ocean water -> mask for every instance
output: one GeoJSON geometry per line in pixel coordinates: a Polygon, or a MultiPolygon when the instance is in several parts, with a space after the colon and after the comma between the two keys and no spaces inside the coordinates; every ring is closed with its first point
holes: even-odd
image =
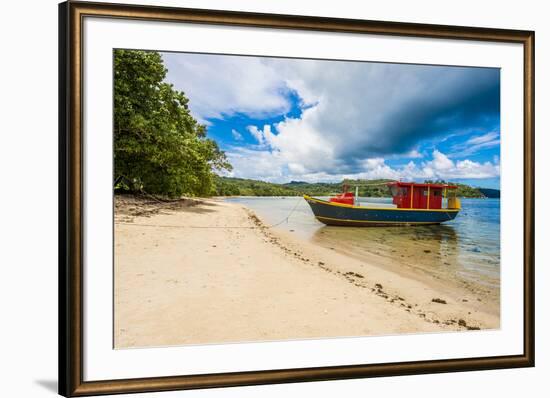
{"type": "MultiPolygon", "coordinates": [[[[244,205],[252,210],[268,223],[279,229],[289,232],[301,238],[359,259],[372,260],[373,256],[386,259],[395,266],[406,267],[433,275],[439,278],[456,278],[494,288],[500,286],[500,199],[461,199],[462,209],[455,220],[440,225],[426,226],[370,227],[349,227],[327,226],[316,220],[307,202],[301,197],[233,197],[225,200],[244,205]]],[[[391,204],[391,198],[359,198],[360,204],[391,204]]]]}

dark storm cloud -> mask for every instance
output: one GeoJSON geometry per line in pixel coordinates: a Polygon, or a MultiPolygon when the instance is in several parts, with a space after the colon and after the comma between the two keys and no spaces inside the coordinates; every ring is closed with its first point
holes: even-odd
{"type": "Polygon", "coordinates": [[[421,140],[444,135],[455,132],[474,128],[483,130],[494,128],[499,119],[500,97],[500,78],[498,69],[487,69],[475,68],[467,69],[461,68],[455,71],[438,71],[431,75],[422,73],[426,83],[407,101],[395,109],[390,110],[386,116],[383,124],[376,129],[364,133],[377,137],[377,141],[367,140],[364,145],[356,147],[349,155],[353,154],[363,156],[365,152],[382,155],[408,152],[421,140]]]}
{"type": "Polygon", "coordinates": [[[375,157],[400,156],[413,150],[423,141],[475,129],[482,131],[498,128],[500,99],[500,70],[493,68],[482,68],[326,61],[276,60],[268,63],[293,86],[306,103],[315,104],[297,120],[277,126],[276,133],[283,136],[273,140],[274,147],[292,153],[299,147],[310,146],[308,151],[299,150],[308,169],[313,167],[329,172],[353,172],[362,166],[362,160],[375,157]],[[308,142],[303,141],[307,135],[308,142]]]}

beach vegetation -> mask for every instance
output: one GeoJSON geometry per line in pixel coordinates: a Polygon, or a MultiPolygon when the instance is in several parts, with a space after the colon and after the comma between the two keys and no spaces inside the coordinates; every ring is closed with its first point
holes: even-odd
{"type": "Polygon", "coordinates": [[[183,92],[175,90],[173,86],[165,81],[167,70],[159,53],[154,51],[116,50],[114,54],[114,173],[115,189],[136,192],[140,191],[169,197],[192,196],[206,196],[211,194],[215,187],[215,171],[232,170],[229,162],[214,140],[208,138],[206,127],[193,118],[190,112],[187,98],[183,92]]]}

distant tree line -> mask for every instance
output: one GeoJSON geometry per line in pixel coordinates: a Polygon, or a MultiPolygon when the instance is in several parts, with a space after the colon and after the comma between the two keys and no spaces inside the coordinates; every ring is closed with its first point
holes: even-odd
{"type": "Polygon", "coordinates": [[[219,196],[293,196],[300,195],[299,191],[282,184],[277,184],[256,180],[222,177],[217,177],[215,183],[215,194],[219,196]]]}
{"type": "MultiPolygon", "coordinates": [[[[372,180],[346,180],[335,183],[311,183],[299,181],[293,181],[289,183],[280,184],[248,179],[225,177],[217,176],[215,182],[215,194],[219,196],[297,196],[305,194],[317,196],[328,196],[342,192],[342,184],[348,184],[350,192],[355,192],[355,186],[359,186],[359,196],[364,197],[390,197],[391,195],[386,183],[392,181],[384,179],[372,180]]],[[[458,184],[441,180],[434,181],[426,179],[425,183],[438,183],[454,185],[458,185],[457,195],[461,197],[478,198],[486,196],[480,189],[463,184],[458,184]]],[[[489,190],[495,192],[501,192],[497,190],[489,190]]]]}
{"type": "Polygon", "coordinates": [[[464,184],[457,183],[445,181],[445,180],[440,179],[438,180],[425,180],[425,183],[448,184],[457,186],[457,196],[462,197],[477,198],[481,198],[486,196],[477,188],[464,184]]]}

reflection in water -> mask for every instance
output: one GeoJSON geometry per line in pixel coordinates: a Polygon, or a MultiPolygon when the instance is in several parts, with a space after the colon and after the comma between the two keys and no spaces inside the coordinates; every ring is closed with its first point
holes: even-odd
{"type": "Polygon", "coordinates": [[[408,228],[398,227],[348,228],[325,226],[317,230],[312,238],[315,243],[362,260],[367,254],[379,256],[392,260],[396,264],[407,266],[434,274],[446,274],[458,271],[459,255],[458,235],[453,227],[444,225],[437,226],[417,226],[408,228]]]}
{"type": "MultiPolygon", "coordinates": [[[[366,261],[374,256],[387,259],[395,265],[413,268],[443,278],[455,277],[495,287],[499,285],[500,273],[500,201],[496,199],[462,199],[463,208],[455,220],[447,224],[427,226],[354,228],[350,227],[326,226],[315,219],[307,203],[302,198],[288,198],[284,200],[272,198],[232,198],[227,200],[240,203],[252,209],[268,223],[276,223],[285,218],[295,208],[288,221],[276,227],[291,232],[301,238],[310,240],[320,245],[366,261]]],[[[361,198],[362,202],[390,203],[391,199],[382,198],[361,198]]]]}
{"type": "Polygon", "coordinates": [[[369,250],[376,254],[385,253],[403,253],[408,250],[432,253],[442,256],[457,256],[457,235],[453,227],[442,225],[434,226],[396,227],[348,228],[325,226],[318,229],[314,235],[313,240],[324,245],[324,242],[336,242],[340,245],[352,249],[369,250]]]}

